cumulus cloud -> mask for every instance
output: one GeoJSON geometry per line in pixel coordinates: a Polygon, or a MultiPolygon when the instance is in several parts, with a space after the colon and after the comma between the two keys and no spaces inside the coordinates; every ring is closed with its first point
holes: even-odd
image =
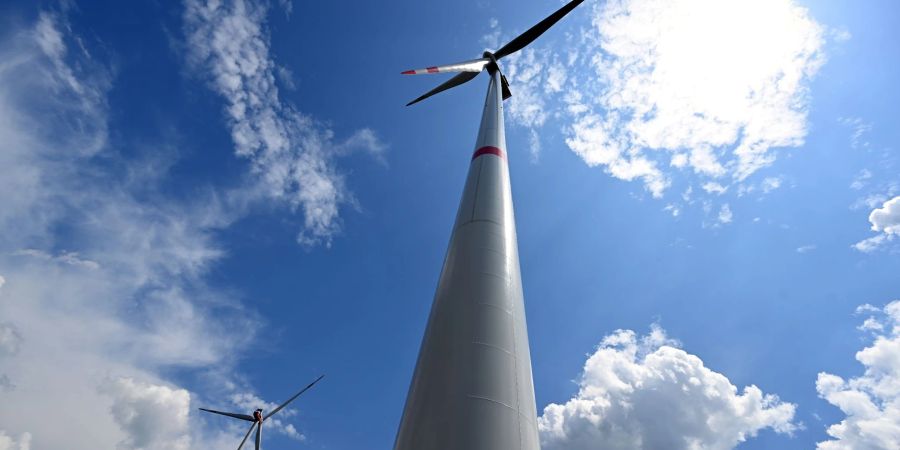
{"type": "MultiPolygon", "coordinates": [[[[259,178],[263,195],[302,210],[304,217],[304,228],[298,236],[298,242],[305,244],[330,243],[333,235],[340,230],[339,207],[353,201],[344,178],[334,165],[335,147],[333,132],[326,126],[282,99],[275,82],[279,69],[270,56],[268,32],[266,28],[267,5],[250,0],[237,0],[222,2],[191,0],[186,2],[184,25],[191,65],[208,79],[210,85],[227,103],[225,109],[237,155],[250,160],[254,172],[259,178]]],[[[363,130],[352,137],[354,143],[378,154],[385,149],[372,130],[363,130]]]]}
{"type": "Polygon", "coordinates": [[[831,440],[819,442],[817,448],[823,450],[852,449],[891,449],[900,448],[900,300],[889,303],[882,310],[867,305],[856,312],[871,314],[863,324],[863,329],[872,333],[873,342],[856,354],[856,358],[865,368],[864,374],[858,377],[847,379],[825,372],[819,373],[816,383],[816,388],[819,396],[842,411],[845,416],[840,422],[829,426],[826,430],[831,440]]]}
{"type": "Polygon", "coordinates": [[[137,381],[132,378],[122,377],[108,380],[100,386],[100,391],[113,398],[111,411],[114,419],[127,435],[126,439],[120,442],[116,448],[127,450],[132,449],[153,450],[181,450],[190,448],[190,437],[188,433],[188,416],[190,409],[190,395],[187,390],[137,381]]]}
{"type": "Polygon", "coordinates": [[[889,234],[900,234],[900,195],[884,203],[882,207],[874,210],[870,214],[869,219],[872,225],[872,230],[889,234]]]}
{"type": "Polygon", "coordinates": [[[789,435],[799,427],[793,421],[796,405],[783,402],[776,396],[764,393],[755,386],[747,386],[740,392],[725,376],[706,367],[701,359],[684,351],[658,327],[654,326],[647,336],[639,336],[631,330],[619,330],[603,339],[595,352],[587,360],[580,378],[578,393],[564,404],[548,404],[539,420],[542,448],[574,450],[602,448],[617,449],[731,449],[766,428],[789,435]]]}
{"type": "MultiPolygon", "coordinates": [[[[593,4],[590,27],[575,34],[566,34],[565,45],[532,48],[504,62],[515,91],[509,107],[511,121],[527,127],[539,127],[550,117],[560,117],[567,145],[589,165],[602,167],[608,174],[623,180],[640,180],[654,197],[661,197],[674,182],[703,185],[712,181],[722,186],[744,182],[777,159],[777,148],[802,146],[807,132],[809,82],[823,63],[824,29],[792,0],[766,0],[761,2],[740,0],[615,0],[593,4]],[[554,50],[563,47],[570,49],[565,52],[554,50]]],[[[770,179],[760,186],[764,194],[778,187],[770,179]]]]}
{"type": "Polygon", "coordinates": [[[855,249],[865,253],[873,252],[894,240],[896,236],[900,235],[900,195],[884,202],[882,206],[873,210],[869,216],[872,230],[880,234],[863,240],[853,245],[855,249]]]}
{"type": "Polygon", "coordinates": [[[0,430],[0,450],[30,450],[31,446],[30,446],[32,437],[30,433],[26,432],[22,433],[17,439],[7,435],[3,430],[0,430]]]}

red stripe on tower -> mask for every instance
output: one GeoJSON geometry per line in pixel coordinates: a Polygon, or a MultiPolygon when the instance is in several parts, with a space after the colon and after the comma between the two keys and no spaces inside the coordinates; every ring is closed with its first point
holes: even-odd
{"type": "Polygon", "coordinates": [[[487,147],[482,147],[476,150],[472,156],[472,160],[473,160],[480,156],[489,154],[497,156],[503,159],[507,158],[506,157],[505,152],[499,148],[491,146],[485,146],[487,147]]]}

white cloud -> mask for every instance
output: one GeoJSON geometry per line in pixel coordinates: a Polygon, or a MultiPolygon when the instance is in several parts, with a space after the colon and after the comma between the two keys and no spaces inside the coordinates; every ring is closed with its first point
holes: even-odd
{"type": "MultiPolygon", "coordinates": [[[[286,419],[296,415],[296,410],[290,407],[287,407],[274,416],[266,420],[265,425],[265,430],[270,430],[287,436],[298,441],[302,441],[306,439],[304,435],[297,431],[293,425],[284,421],[286,419]]],[[[270,402],[263,400],[256,395],[250,392],[237,392],[230,395],[230,400],[232,404],[241,410],[250,411],[261,408],[265,411],[270,411],[275,409],[279,403],[270,402]]]]}
{"type": "Polygon", "coordinates": [[[565,404],[548,404],[539,420],[542,448],[574,450],[603,448],[610,449],[730,449],[754,436],[761,430],[769,428],[778,433],[790,434],[799,427],[793,423],[795,405],[780,401],[777,396],[765,394],[755,386],[744,387],[741,393],[725,376],[706,367],[701,359],[682,350],[658,327],[654,327],[648,336],[639,337],[631,330],[620,330],[604,338],[596,351],[586,361],[579,383],[579,392],[565,404]]]}
{"type": "MultiPolygon", "coordinates": [[[[625,180],[640,179],[651,194],[660,198],[677,176],[700,186],[713,181],[724,187],[744,181],[776,160],[778,148],[802,146],[807,132],[809,82],[824,61],[823,49],[825,30],[792,0],[749,1],[745,0],[615,0],[593,4],[591,27],[565,43],[579,55],[568,69],[559,96],[554,87],[532,99],[530,87],[525,98],[515,100],[522,80],[510,75],[515,101],[531,114],[511,114],[513,121],[529,127],[541,126],[543,118],[558,115],[568,123],[564,127],[568,146],[591,166],[600,166],[612,176],[625,180]]],[[[557,55],[543,46],[526,51],[514,65],[525,74],[525,85],[538,78],[544,86],[555,86],[542,79],[556,73],[552,67],[557,55]]],[[[762,188],[774,189],[770,179],[762,188]]]]}
{"type": "Polygon", "coordinates": [[[681,211],[680,209],[677,205],[673,204],[668,204],[662,209],[671,213],[673,217],[677,217],[679,216],[681,211]]]}
{"type": "MultiPolygon", "coordinates": [[[[538,162],[540,150],[540,136],[538,131],[551,117],[560,113],[547,106],[552,97],[570,96],[573,92],[567,88],[566,84],[569,79],[569,64],[564,61],[565,57],[571,61],[576,56],[570,53],[568,57],[541,47],[529,47],[504,59],[502,66],[505,75],[510,80],[513,96],[505,103],[505,110],[511,123],[529,129],[529,149],[532,162],[538,162]]],[[[513,37],[502,35],[498,21],[492,18],[490,26],[491,32],[480,39],[492,51],[513,37]]],[[[569,98],[574,104],[578,101],[573,98],[569,98]]]]}
{"type": "Polygon", "coordinates": [[[0,323],[0,357],[10,355],[14,355],[18,352],[21,345],[21,336],[14,325],[7,323],[0,323]]]}
{"type": "Polygon", "coordinates": [[[893,240],[893,236],[882,234],[880,234],[860,241],[852,245],[853,248],[864,253],[870,253],[880,249],[884,245],[893,240]]]}
{"type": "Polygon", "coordinates": [[[732,222],[733,218],[733,214],[731,210],[729,205],[727,204],[722,205],[718,214],[717,220],[719,224],[727,224],[732,222]]]}
{"type": "MultiPolygon", "coordinates": [[[[327,128],[264,95],[277,95],[277,91],[251,90],[255,82],[267,86],[275,80],[261,21],[242,22],[235,16],[235,42],[240,44],[241,60],[210,55],[212,68],[238,63],[234,108],[245,107],[247,120],[232,122],[237,147],[249,153],[256,172],[265,182],[255,187],[266,195],[243,195],[244,185],[226,191],[208,187],[181,187],[178,201],[164,194],[167,172],[178,152],[112,146],[109,140],[107,94],[112,86],[112,71],[101,62],[103,45],[92,55],[63,15],[42,12],[31,28],[7,30],[0,42],[0,164],[0,191],[14,194],[0,196],[0,386],[4,405],[31,405],[27,408],[0,408],[0,445],[26,448],[32,437],[44,448],[83,450],[101,448],[222,448],[236,443],[245,430],[209,426],[188,408],[192,395],[171,380],[171,373],[216,373],[215,382],[202,384],[201,391],[234,389],[232,368],[260,326],[258,316],[244,308],[232,292],[209,284],[204,275],[227,254],[215,235],[247,212],[248,201],[280,195],[307,211],[305,240],[326,243],[337,221],[336,207],[325,191],[350,200],[337,186],[331,159],[362,150],[379,157],[386,148],[372,131],[364,128],[335,143],[327,128]],[[306,183],[286,191],[274,189],[268,170],[287,169],[288,183],[306,183]],[[302,149],[276,146],[283,126],[290,146],[302,140],[302,149]],[[297,160],[282,168],[276,147],[297,160]],[[286,115],[267,123],[266,107],[286,115]],[[240,137],[257,138],[260,142],[240,141],[240,137]]],[[[301,440],[303,436],[290,424],[282,423],[274,428],[301,440]]],[[[213,84],[228,79],[223,69],[213,84]]],[[[238,2],[236,10],[252,5],[238,2]]]]}
{"type": "Polygon", "coordinates": [[[766,177],[761,183],[761,189],[764,194],[767,194],[771,192],[780,188],[782,184],[782,179],[775,177],[766,177]]]}
{"type": "MultiPolygon", "coordinates": [[[[152,435],[169,436],[170,426],[143,412],[152,405],[138,393],[172,385],[162,380],[171,371],[215,367],[226,372],[259,325],[231,295],[206,284],[202,277],[225,252],[215,243],[214,232],[230,223],[237,213],[224,206],[228,196],[205,192],[186,192],[187,202],[169,200],[158,191],[167,174],[144,161],[128,161],[108,143],[106,94],[111,86],[110,72],[91,55],[63,17],[42,12],[33,28],[8,30],[0,44],[0,54],[5,62],[0,73],[0,189],[17,194],[0,196],[0,269],[5,281],[0,294],[0,378],[4,405],[30,405],[26,408],[0,408],[0,422],[6,432],[0,440],[9,446],[27,447],[31,435],[44,448],[88,449],[115,448],[119,442],[138,446],[152,435]],[[125,396],[125,385],[111,386],[105,380],[134,379],[132,397],[125,396]],[[116,412],[133,406],[136,416],[116,412]],[[238,336],[230,331],[237,327],[245,331],[238,336]]],[[[217,437],[199,428],[191,430],[215,443],[217,437]]]]}
{"type": "Polygon", "coordinates": [[[603,166],[608,173],[617,178],[629,181],[635,179],[642,179],[646,187],[654,197],[660,197],[671,182],[657,166],[656,162],[641,156],[626,156],[635,155],[634,151],[626,153],[612,139],[607,130],[608,126],[603,124],[604,119],[598,115],[585,115],[576,120],[571,127],[572,136],[566,139],[566,144],[590,166],[603,166]]]}
{"type": "Polygon", "coordinates": [[[852,129],[852,132],[850,137],[852,149],[868,148],[871,144],[864,138],[872,131],[873,127],[872,124],[864,121],[862,118],[856,117],[843,117],[838,119],[839,123],[852,129]]]}
{"type": "Polygon", "coordinates": [[[369,154],[381,163],[386,164],[384,157],[387,147],[377,136],[373,130],[367,128],[355,131],[350,137],[339,143],[335,144],[334,150],[337,154],[342,156],[347,155],[356,151],[362,151],[369,154]]]}
{"type": "Polygon", "coordinates": [[[866,186],[867,180],[871,179],[873,175],[872,172],[867,169],[862,169],[859,173],[854,179],[850,185],[850,189],[859,190],[866,186]]]}
{"type": "Polygon", "coordinates": [[[496,51],[500,45],[501,28],[499,26],[499,21],[495,18],[490,18],[489,25],[490,32],[482,36],[480,40],[485,49],[491,51],[496,51]]]}
{"type": "Polygon", "coordinates": [[[873,193],[857,199],[850,207],[851,210],[868,209],[873,209],[879,206],[889,199],[893,197],[896,193],[900,192],[900,184],[896,185],[893,184],[889,186],[887,193],[873,193]]]}
{"type": "Polygon", "coordinates": [[[293,11],[293,1],[291,0],[278,0],[278,3],[280,7],[284,10],[286,16],[289,18],[293,11]]]}
{"type": "Polygon", "coordinates": [[[882,207],[874,210],[870,213],[869,219],[872,225],[872,231],[883,232],[887,234],[900,234],[900,196],[899,196],[885,202],[882,207]]]}
{"type": "Polygon", "coordinates": [[[30,450],[30,446],[32,437],[30,433],[26,432],[21,434],[18,439],[9,436],[2,430],[0,430],[0,450],[30,450]]]}
{"type": "MultiPolygon", "coordinates": [[[[298,236],[298,242],[309,245],[320,243],[328,244],[340,228],[339,207],[353,201],[342,176],[334,166],[335,148],[332,131],[312,117],[304,114],[281,99],[275,81],[277,67],[269,54],[269,36],[266,26],[267,7],[252,0],[240,0],[207,3],[189,0],[184,14],[184,24],[191,64],[208,78],[212,88],[227,101],[226,111],[236,154],[251,161],[253,171],[259,178],[264,195],[303,210],[305,227],[298,236]]],[[[376,153],[385,146],[376,140],[368,143],[376,153]]],[[[374,138],[374,132],[368,130],[368,135],[374,138]]]]}
{"type": "Polygon", "coordinates": [[[849,379],[823,372],[818,375],[815,388],[821,397],[841,410],[845,416],[841,422],[830,425],[827,429],[830,440],[817,443],[817,448],[823,450],[852,449],[900,449],[900,301],[894,301],[879,311],[865,310],[877,314],[864,321],[865,329],[873,334],[874,339],[871,345],[856,353],[856,359],[866,368],[863,375],[849,379]]]}
{"type": "Polygon", "coordinates": [[[541,144],[540,137],[536,130],[532,129],[529,132],[529,149],[531,157],[531,162],[538,162],[541,150],[541,144]]]}
{"type": "Polygon", "coordinates": [[[515,80],[515,84],[509,88],[514,91],[504,108],[507,115],[514,123],[530,128],[539,127],[543,125],[549,117],[546,105],[544,94],[547,82],[550,53],[543,50],[539,51],[528,47],[504,60],[505,75],[511,80],[515,80]]]}
{"type": "Polygon", "coordinates": [[[71,252],[63,251],[59,254],[55,256],[43,251],[35,249],[24,249],[12,253],[12,255],[19,256],[28,256],[48,261],[95,270],[99,268],[99,264],[97,262],[80,258],[77,252],[71,252]]]}
{"type": "Polygon", "coordinates": [[[706,182],[701,188],[708,193],[712,193],[721,195],[727,191],[727,188],[718,183],[714,182],[706,182]]]}
{"type": "Polygon", "coordinates": [[[185,450],[190,448],[190,439],[188,425],[188,415],[190,411],[190,395],[187,390],[142,382],[126,377],[107,380],[100,387],[100,392],[113,398],[111,411],[115,421],[125,431],[127,438],[118,444],[117,448],[125,450],[132,449],[139,450],[185,450]]]}
{"type": "Polygon", "coordinates": [[[278,79],[286,89],[290,90],[296,90],[296,84],[293,72],[286,67],[278,65],[276,72],[278,79]]]}
{"type": "Polygon", "coordinates": [[[810,252],[816,249],[818,247],[815,245],[803,245],[805,246],[801,246],[796,249],[796,252],[802,254],[810,252]]]}
{"type": "Polygon", "coordinates": [[[838,43],[842,43],[847,41],[851,39],[852,35],[850,31],[844,27],[834,28],[830,29],[830,35],[833,40],[838,43]]]}
{"type": "Polygon", "coordinates": [[[896,236],[900,235],[900,195],[884,202],[882,207],[874,209],[869,216],[869,220],[873,231],[879,232],[879,234],[856,243],[852,246],[861,252],[868,253],[878,249],[887,243],[892,241],[896,236]]]}

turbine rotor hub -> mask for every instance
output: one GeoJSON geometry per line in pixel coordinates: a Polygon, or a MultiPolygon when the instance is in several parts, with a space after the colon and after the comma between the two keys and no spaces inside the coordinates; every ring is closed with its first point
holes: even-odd
{"type": "Polygon", "coordinates": [[[493,52],[488,51],[484,51],[482,57],[490,59],[490,60],[485,67],[489,73],[493,73],[495,71],[499,71],[499,66],[497,60],[493,52]]]}

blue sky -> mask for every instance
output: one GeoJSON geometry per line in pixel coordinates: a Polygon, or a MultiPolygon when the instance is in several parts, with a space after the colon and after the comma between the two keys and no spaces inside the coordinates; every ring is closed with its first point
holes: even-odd
{"type": "MultiPolygon", "coordinates": [[[[234,446],[243,431],[227,420],[199,415],[200,406],[242,411],[279,402],[323,372],[327,377],[269,428],[266,448],[391,448],[477,131],[486,77],[407,109],[404,104],[442,81],[443,77],[400,77],[401,70],[470,59],[502,44],[558,7],[559,2],[273,2],[176,2],[8,2],[0,10],[0,322],[0,450],[61,448],[200,449],[234,446]]],[[[896,448],[900,440],[900,306],[900,159],[897,153],[899,7],[890,1],[869,2],[865,7],[821,1],[687,1],[587,1],[527,50],[502,62],[514,96],[506,105],[507,135],[542,448],[896,448]]]]}

